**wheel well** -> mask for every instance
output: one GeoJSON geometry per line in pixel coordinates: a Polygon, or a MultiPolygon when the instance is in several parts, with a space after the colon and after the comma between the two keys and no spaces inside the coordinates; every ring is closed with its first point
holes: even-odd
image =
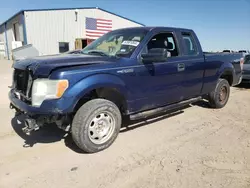
{"type": "Polygon", "coordinates": [[[75,112],[85,103],[90,100],[98,98],[101,98],[109,100],[115,103],[120,110],[122,114],[126,114],[127,109],[127,105],[125,97],[115,88],[98,88],[91,91],[82,97],[77,103],[74,109],[74,113],[75,112]]]}
{"type": "Polygon", "coordinates": [[[228,72],[224,72],[220,77],[221,78],[227,80],[230,86],[232,86],[233,82],[233,76],[231,72],[227,71],[228,72]]]}

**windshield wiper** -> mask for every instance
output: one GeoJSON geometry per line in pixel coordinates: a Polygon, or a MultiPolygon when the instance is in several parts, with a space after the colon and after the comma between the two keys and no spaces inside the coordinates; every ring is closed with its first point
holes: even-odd
{"type": "Polygon", "coordinates": [[[97,54],[103,56],[110,56],[104,52],[96,50],[90,50],[92,51],[88,51],[87,54],[97,54]]]}

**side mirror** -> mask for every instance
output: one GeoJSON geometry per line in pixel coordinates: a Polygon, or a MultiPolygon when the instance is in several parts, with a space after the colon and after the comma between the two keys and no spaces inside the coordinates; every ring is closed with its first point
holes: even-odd
{"type": "Polygon", "coordinates": [[[168,53],[166,49],[162,48],[153,48],[148,51],[148,53],[145,53],[141,54],[142,61],[145,62],[165,62],[167,59],[168,53]]]}

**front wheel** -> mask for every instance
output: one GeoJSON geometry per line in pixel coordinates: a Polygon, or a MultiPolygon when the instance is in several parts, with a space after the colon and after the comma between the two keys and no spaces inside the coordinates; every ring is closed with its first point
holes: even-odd
{"type": "Polygon", "coordinates": [[[208,98],[209,96],[209,103],[212,108],[223,108],[227,103],[229,98],[230,92],[230,86],[227,80],[223,79],[219,79],[216,86],[215,90],[210,93],[209,92],[208,98]]]}
{"type": "Polygon", "coordinates": [[[120,130],[121,124],[121,115],[120,111],[116,105],[112,102],[104,99],[94,99],[89,101],[82,106],[77,112],[73,120],[72,125],[72,135],[73,139],[78,147],[84,151],[84,152],[91,153],[97,152],[107,148],[112,144],[118,135],[120,130]]]}

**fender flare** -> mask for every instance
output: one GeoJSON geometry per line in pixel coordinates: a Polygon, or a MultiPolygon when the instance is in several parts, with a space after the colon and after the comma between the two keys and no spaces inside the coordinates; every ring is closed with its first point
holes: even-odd
{"type": "Polygon", "coordinates": [[[232,64],[230,63],[224,63],[219,69],[217,73],[218,77],[218,79],[224,74],[226,73],[230,75],[231,77],[232,75],[232,81],[234,80],[235,74],[235,70],[232,64]]]}
{"type": "Polygon", "coordinates": [[[69,89],[65,94],[65,98],[72,98],[73,100],[72,99],[73,104],[71,104],[71,108],[74,108],[80,99],[85,95],[91,91],[95,89],[102,88],[115,88],[118,92],[124,96],[125,100],[128,100],[130,93],[123,80],[116,76],[111,74],[96,74],[84,78],[76,83],[72,86],[69,89]]]}

